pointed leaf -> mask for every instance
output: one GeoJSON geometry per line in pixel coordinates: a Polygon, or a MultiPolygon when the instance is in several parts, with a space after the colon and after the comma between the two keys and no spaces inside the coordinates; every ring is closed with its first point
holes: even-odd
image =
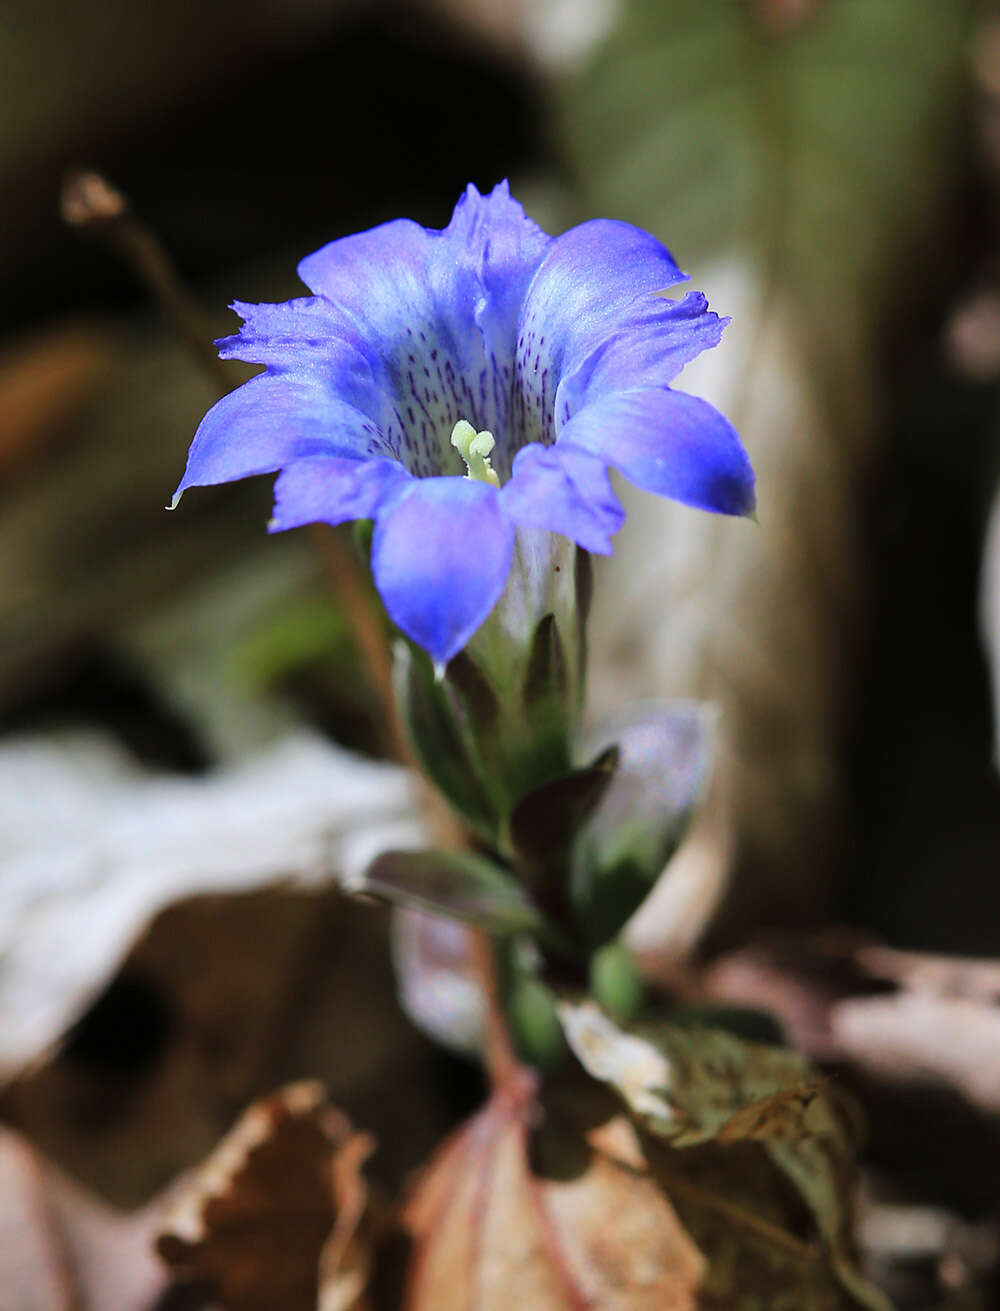
{"type": "Polygon", "coordinates": [[[494,933],[509,934],[540,931],[544,928],[542,916],[506,871],[486,858],[469,852],[435,851],[389,851],[376,858],[362,877],[350,884],[350,891],[475,924],[494,933]]]}
{"type": "Polygon", "coordinates": [[[616,747],[608,747],[588,766],[545,784],[521,799],[510,816],[509,829],[511,845],[529,872],[535,886],[545,888],[548,894],[559,888],[560,896],[568,874],[570,848],[579,830],[595,809],[611,783],[618,763],[618,753],[616,747]]]}

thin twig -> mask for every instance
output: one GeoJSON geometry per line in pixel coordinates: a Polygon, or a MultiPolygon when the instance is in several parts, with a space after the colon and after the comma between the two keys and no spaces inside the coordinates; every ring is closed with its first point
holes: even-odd
{"type": "MultiPolygon", "coordinates": [[[[198,366],[206,372],[221,396],[229,392],[237,379],[216,353],[204,315],[157,235],[135,215],[127,198],[97,172],[79,170],[66,177],[61,198],[61,215],[70,226],[102,240],[133,272],[187,347],[198,366]]],[[[390,656],[380,621],[362,578],[354,550],[341,532],[319,524],[311,526],[311,538],[334,585],[338,601],[348,616],[376,693],[391,755],[407,764],[412,761],[393,695],[390,656]]]]}
{"type": "Polygon", "coordinates": [[[415,765],[410,746],[404,730],[393,690],[391,656],[383,627],[361,573],[354,548],[344,535],[346,530],[337,530],[323,523],[310,526],[311,538],[333,582],[338,601],[347,615],[362,659],[365,665],[378,701],[387,748],[393,757],[402,763],[415,765]]]}
{"type": "Polygon", "coordinates": [[[522,1068],[512,1045],[500,994],[496,958],[489,935],[480,930],[470,930],[470,954],[477,979],[486,1003],[483,1060],[493,1091],[504,1091],[517,1085],[522,1068]]]}
{"type": "Polygon", "coordinates": [[[126,197],[97,172],[77,171],[65,178],[61,199],[61,211],[64,221],[72,227],[99,238],[130,268],[187,345],[200,366],[206,371],[223,394],[232,389],[234,376],[216,354],[200,308],[185,286],[176,267],[155,233],[135,215],[126,197]]]}

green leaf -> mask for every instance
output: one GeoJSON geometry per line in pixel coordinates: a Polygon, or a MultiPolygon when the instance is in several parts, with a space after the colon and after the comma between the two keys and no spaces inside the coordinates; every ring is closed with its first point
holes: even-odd
{"type": "Polygon", "coordinates": [[[350,885],[350,891],[471,923],[496,934],[540,933],[545,929],[541,915],[506,872],[487,858],[465,851],[428,850],[424,851],[389,851],[376,858],[361,878],[350,885]]]}
{"type": "Polygon", "coordinates": [[[588,766],[547,783],[524,796],[515,807],[509,821],[510,846],[536,886],[552,890],[556,880],[561,887],[568,881],[570,847],[581,826],[593,812],[613,779],[618,760],[618,748],[608,747],[588,766]]]}
{"type": "Polygon", "coordinates": [[[569,682],[569,670],[565,646],[555,615],[551,612],[542,618],[533,635],[521,696],[525,722],[532,726],[533,747],[531,763],[536,779],[542,777],[553,778],[566,773],[571,767],[570,738],[575,712],[569,682]]]}
{"type": "Polygon", "coordinates": [[[585,188],[587,210],[636,221],[663,236],[685,266],[711,252],[742,248],[766,266],[777,265],[818,327],[837,319],[849,298],[873,301],[884,293],[912,239],[925,237],[947,191],[943,185],[957,153],[949,150],[963,85],[971,6],[967,0],[827,0],[812,18],[781,37],[768,30],[748,5],[725,0],[667,0],[645,5],[632,1],[618,27],[590,61],[562,90],[562,137],[585,188]]]}

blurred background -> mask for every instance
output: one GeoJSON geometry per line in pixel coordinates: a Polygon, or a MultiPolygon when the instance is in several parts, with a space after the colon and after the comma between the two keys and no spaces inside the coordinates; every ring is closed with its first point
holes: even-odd
{"type": "MultiPolygon", "coordinates": [[[[72,169],[99,169],[161,243],[205,313],[206,338],[232,330],[227,304],[297,295],[296,260],[327,240],[403,214],[442,227],[463,187],[507,178],[530,214],[553,233],[595,214],[627,219],[656,232],[732,326],[722,347],[687,370],[680,384],[716,400],[742,433],[758,473],[759,525],[721,521],[622,490],[630,518],[615,558],[601,563],[592,629],[594,714],[640,695],[704,696],[721,704],[723,737],[715,784],[700,821],[631,931],[649,972],[716,999],[736,993],[782,1012],[805,973],[824,996],[886,990],[886,964],[844,985],[862,943],[954,957],[1000,958],[1000,805],[990,673],[1000,671],[1000,114],[1000,11],[964,0],[318,0],[85,5],[44,0],[8,8],[0,39],[0,278],[0,1116],[107,1201],[135,1208],[207,1151],[246,1101],[287,1078],[317,1074],[381,1139],[374,1172],[397,1180],[476,1096],[478,1075],[419,1036],[396,1004],[384,914],[340,899],[326,877],[422,827],[411,781],[387,759],[373,690],[324,556],[305,532],[268,539],[269,481],[192,493],[165,515],[198,419],[220,390],[162,316],[113,239],[62,221],[59,195],[72,169]]],[[[1000,1096],[969,1093],[969,1070],[1000,1067],[999,983],[991,974],[964,1049],[941,1062],[951,1012],[899,1038],[900,1068],[875,1070],[870,1050],[890,1040],[811,1034],[815,1051],[851,1068],[868,1096],[872,1166],[908,1197],[977,1226],[994,1213],[1000,1096]],[[931,1100],[899,1101],[899,1081],[919,1083],[931,1100]]],[[[418,983],[425,941],[397,925],[392,947],[418,983]]]]}

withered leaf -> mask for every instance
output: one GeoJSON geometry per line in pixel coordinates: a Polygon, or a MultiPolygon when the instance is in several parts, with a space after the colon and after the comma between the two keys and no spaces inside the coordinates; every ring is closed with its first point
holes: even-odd
{"type": "Polygon", "coordinates": [[[71,1308],[75,1311],[151,1311],[169,1282],[153,1251],[152,1240],[163,1208],[159,1200],[130,1215],[115,1212],[85,1192],[35,1151],[27,1140],[7,1129],[0,1131],[0,1301],[5,1311],[49,1311],[53,1308],[71,1308]]]}
{"type": "Polygon", "coordinates": [[[800,1133],[803,1112],[816,1095],[817,1078],[803,1059],[791,1051],[746,1042],[723,1030],[665,1024],[618,1027],[595,1004],[562,1002],[559,1010],[570,1045],[590,1075],[614,1086],[649,1129],[680,1147],[713,1140],[727,1142],[750,1138],[776,1138],[800,1133]]]}
{"type": "Polygon", "coordinates": [[[415,1245],[404,1306],[410,1311],[495,1311],[520,1306],[537,1311],[572,1311],[589,1305],[612,1311],[693,1311],[705,1261],[642,1160],[625,1160],[561,1122],[538,1123],[540,1113],[530,1082],[519,1087],[502,1090],[444,1146],[422,1176],[403,1217],[415,1245]]]}
{"type": "Polygon", "coordinates": [[[827,1250],[830,1264],[845,1289],[858,1304],[879,1311],[885,1311],[889,1303],[855,1269],[851,1240],[853,1168],[853,1145],[841,1115],[804,1058],[787,1049],[750,1043],[722,1030],[657,1023],[619,1028],[592,1003],[575,1004],[564,1000],[559,1009],[569,1043],[588,1074],[616,1089],[640,1124],[676,1148],[712,1143],[722,1146],[758,1141],[773,1163],[791,1181],[809,1209],[827,1250]]]}
{"type": "Polygon", "coordinates": [[[325,1106],[323,1086],[310,1081],[288,1086],[252,1105],[193,1177],[164,1224],[156,1246],[172,1270],[213,1287],[226,1311],[316,1311],[322,1281],[324,1311],[357,1311],[362,1305],[368,1258],[360,1228],[366,1201],[359,1168],[372,1147],[369,1137],[353,1133],[345,1117],[325,1106]]]}

